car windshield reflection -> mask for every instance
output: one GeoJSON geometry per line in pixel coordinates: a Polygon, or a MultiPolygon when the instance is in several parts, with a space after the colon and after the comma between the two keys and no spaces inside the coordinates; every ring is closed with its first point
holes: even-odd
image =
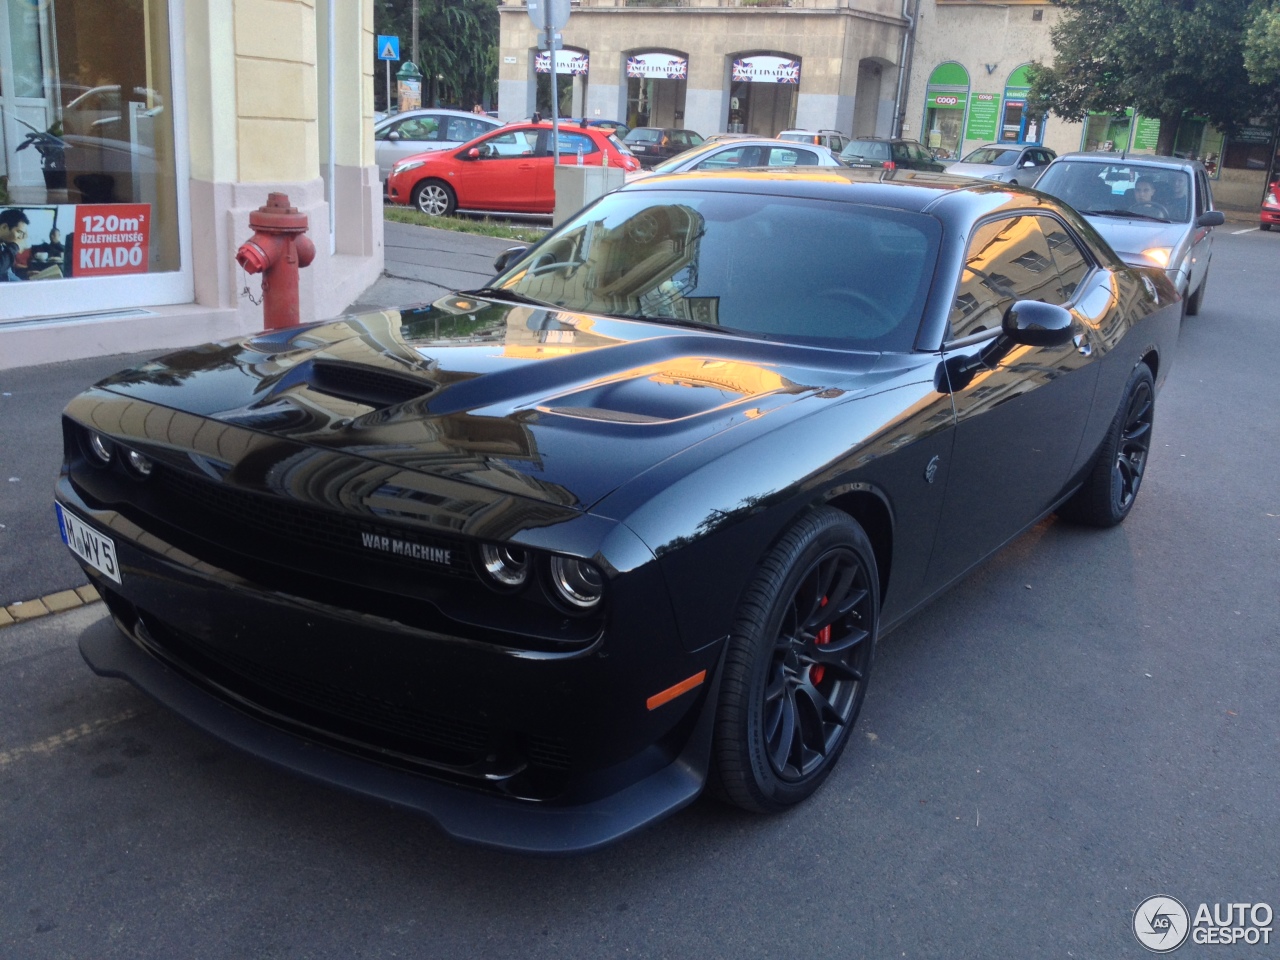
{"type": "Polygon", "coordinates": [[[855,349],[908,350],[912,347],[936,257],[940,229],[935,219],[919,214],[786,197],[736,194],[646,191],[614,194],[580,214],[506,271],[494,286],[520,296],[573,311],[679,323],[770,338],[837,342],[855,349]]]}

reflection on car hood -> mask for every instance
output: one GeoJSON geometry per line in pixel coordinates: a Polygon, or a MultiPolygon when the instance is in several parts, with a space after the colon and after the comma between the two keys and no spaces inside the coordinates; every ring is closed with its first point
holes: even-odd
{"type": "Polygon", "coordinates": [[[1087,216],[1088,220],[1118,254],[1126,259],[1139,258],[1135,261],[1144,265],[1150,264],[1139,257],[1142,251],[1154,247],[1176,247],[1188,233],[1191,225],[1184,223],[1161,223],[1156,221],[1110,216],[1087,216]]]}
{"type": "Polygon", "coordinates": [[[426,307],[366,314],[182,351],[102,381],[101,389],[286,439],[583,510],[634,476],[725,431],[770,431],[798,401],[820,404],[874,387],[878,355],[772,343],[673,326],[541,309],[452,295],[426,307]]]}

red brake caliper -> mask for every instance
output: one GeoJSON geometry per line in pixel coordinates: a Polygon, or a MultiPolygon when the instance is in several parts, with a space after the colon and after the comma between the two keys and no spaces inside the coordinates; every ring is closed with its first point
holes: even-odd
{"type": "MultiPolygon", "coordinates": [[[[825,665],[817,664],[811,667],[810,672],[810,681],[815,686],[821,683],[825,673],[825,665]]],[[[824,645],[830,643],[831,637],[831,624],[820,630],[815,639],[816,645],[824,645]]],[[[820,607],[825,607],[828,602],[828,597],[823,597],[820,602],[820,607]]]]}

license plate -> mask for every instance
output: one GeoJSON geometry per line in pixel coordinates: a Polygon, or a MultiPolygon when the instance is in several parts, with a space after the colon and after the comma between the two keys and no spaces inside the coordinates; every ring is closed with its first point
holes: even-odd
{"type": "Polygon", "coordinates": [[[117,583],[122,583],[121,576],[114,543],[111,539],[100,534],[60,504],[55,503],[55,509],[58,517],[62,539],[73,552],[96,570],[117,583]]]}
{"type": "Polygon", "coordinates": [[[639,145],[633,145],[629,148],[634,152],[646,152],[646,147],[639,145]]]}

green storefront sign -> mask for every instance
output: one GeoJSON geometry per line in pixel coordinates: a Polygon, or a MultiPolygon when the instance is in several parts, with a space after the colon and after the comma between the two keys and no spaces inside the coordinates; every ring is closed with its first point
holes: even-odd
{"type": "Polygon", "coordinates": [[[999,95],[990,93],[976,93],[971,96],[968,119],[965,136],[966,139],[986,141],[995,141],[997,138],[999,95]]]}
{"type": "Polygon", "coordinates": [[[1157,149],[1161,124],[1159,118],[1152,118],[1139,115],[1136,119],[1133,137],[1132,150],[1137,151],[1146,151],[1153,152],[1157,149]]]}

